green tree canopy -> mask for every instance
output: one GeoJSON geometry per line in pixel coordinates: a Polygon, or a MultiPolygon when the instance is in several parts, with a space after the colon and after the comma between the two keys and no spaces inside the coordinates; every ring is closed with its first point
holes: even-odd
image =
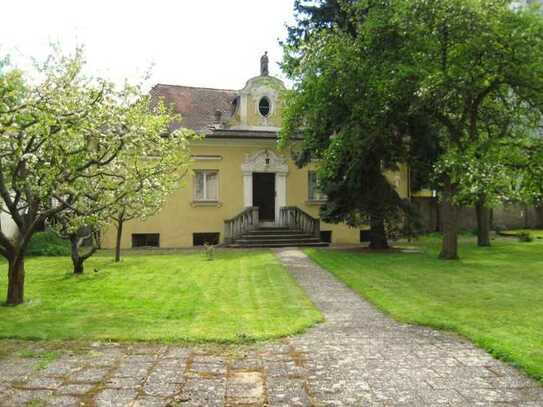
{"type": "Polygon", "coordinates": [[[500,195],[508,195],[508,190],[500,182],[499,175],[506,175],[502,149],[505,140],[522,136],[518,130],[525,128],[527,120],[533,125],[540,120],[543,85],[543,19],[534,9],[514,9],[508,0],[484,0],[476,1],[456,0],[444,2],[421,0],[403,4],[398,10],[398,19],[404,26],[404,51],[413,57],[409,66],[413,71],[413,80],[417,87],[410,109],[428,116],[435,122],[443,152],[437,164],[437,179],[445,206],[444,219],[444,242],[441,255],[445,259],[457,258],[457,202],[470,201],[486,207],[500,195]]]}
{"type": "MultiPolygon", "coordinates": [[[[371,30],[380,30],[379,25],[386,25],[392,13],[387,2],[355,2],[347,5],[340,1],[343,13],[349,13],[350,28],[346,30],[339,24],[327,30],[315,30],[313,34],[285,46],[285,59],[284,68],[295,84],[292,92],[288,93],[282,133],[283,143],[293,136],[303,136],[303,143],[294,147],[298,165],[302,166],[314,159],[321,160],[320,187],[328,194],[328,201],[320,213],[325,220],[335,222],[343,221],[354,226],[371,224],[371,247],[379,248],[388,247],[385,230],[398,225],[407,214],[410,221],[413,217],[408,202],[402,199],[386,177],[386,171],[397,171],[400,163],[409,161],[410,146],[406,141],[415,129],[421,136],[429,134],[432,128],[426,125],[424,118],[409,114],[409,97],[414,91],[403,78],[409,72],[391,77],[383,54],[399,55],[395,32],[388,32],[384,38],[376,39],[371,30]]],[[[432,144],[424,145],[412,136],[413,151],[422,156],[434,155],[429,149],[432,144]]]]}
{"type": "MultiPolygon", "coordinates": [[[[543,82],[543,19],[534,9],[514,9],[507,0],[453,0],[445,2],[436,0],[367,0],[353,3],[349,9],[355,29],[355,35],[333,26],[286,47],[285,70],[295,81],[294,91],[288,97],[284,136],[302,133],[304,140],[298,154],[300,165],[314,158],[323,159],[323,188],[331,191],[329,207],[333,209],[334,202],[350,203],[352,209],[367,217],[367,209],[359,201],[341,200],[333,193],[335,182],[346,183],[345,196],[369,188],[371,196],[355,195],[361,200],[376,196],[391,197],[388,193],[376,194],[374,187],[380,186],[378,164],[381,170],[393,169],[398,162],[408,162],[424,180],[433,179],[443,202],[444,238],[441,258],[457,258],[457,205],[461,202],[478,200],[487,205],[508,191],[486,174],[502,165],[504,156],[500,150],[506,139],[514,139],[527,122],[536,123],[541,114],[543,82]]],[[[392,200],[382,202],[382,208],[401,208],[392,200]]]]}

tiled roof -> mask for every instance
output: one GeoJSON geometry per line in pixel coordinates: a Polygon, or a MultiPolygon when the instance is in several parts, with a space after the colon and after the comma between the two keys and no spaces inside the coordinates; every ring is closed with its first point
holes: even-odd
{"type": "Polygon", "coordinates": [[[237,95],[237,91],[224,89],[216,89],[171,85],[157,84],[151,89],[151,96],[154,98],[163,98],[166,104],[174,107],[175,111],[182,116],[182,126],[200,132],[207,132],[209,128],[215,121],[215,112],[219,109],[222,113],[222,121],[226,120],[231,116],[233,108],[232,103],[237,95]]]}

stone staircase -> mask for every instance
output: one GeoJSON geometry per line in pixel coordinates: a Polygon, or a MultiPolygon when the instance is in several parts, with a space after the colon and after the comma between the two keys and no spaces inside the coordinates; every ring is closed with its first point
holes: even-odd
{"type": "Polygon", "coordinates": [[[274,226],[266,226],[261,223],[259,217],[259,211],[258,207],[248,207],[232,218],[225,220],[225,246],[236,248],[253,248],[292,247],[311,246],[315,247],[328,246],[329,244],[320,240],[320,220],[311,216],[299,208],[291,206],[289,207],[280,207],[279,216],[274,226]]]}
{"type": "Polygon", "coordinates": [[[254,229],[244,232],[234,238],[232,242],[227,245],[227,247],[236,248],[266,248],[289,247],[324,247],[330,244],[326,242],[321,242],[320,238],[296,228],[290,227],[259,226],[254,229]]]}

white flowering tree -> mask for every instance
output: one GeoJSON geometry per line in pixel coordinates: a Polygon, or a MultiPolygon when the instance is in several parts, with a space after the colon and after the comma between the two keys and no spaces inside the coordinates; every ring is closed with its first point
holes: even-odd
{"type": "MultiPolygon", "coordinates": [[[[15,236],[8,236],[0,230],[0,253],[8,262],[7,304],[16,305],[24,302],[25,252],[33,234],[45,222],[70,213],[77,214],[75,225],[84,217],[99,216],[84,209],[90,201],[96,200],[99,208],[111,207],[112,203],[125,198],[119,186],[133,181],[128,177],[130,165],[140,159],[139,154],[149,154],[153,151],[162,152],[166,147],[185,146],[184,134],[179,132],[168,137],[169,132],[156,131],[148,134],[146,124],[153,123],[150,127],[165,129],[164,122],[173,119],[171,114],[159,114],[157,118],[148,111],[142,116],[142,108],[150,106],[147,98],[141,98],[138,87],[126,86],[118,91],[111,82],[85,76],[82,71],[84,63],[81,49],[69,57],[55,53],[38,69],[31,82],[21,71],[2,64],[0,70],[0,206],[13,220],[16,226],[15,236]]],[[[126,189],[125,195],[129,194],[132,189],[126,189]]],[[[165,107],[157,107],[161,113],[165,107]]]]}
{"type": "Polygon", "coordinates": [[[163,205],[168,194],[179,188],[183,177],[187,173],[190,160],[189,141],[195,136],[192,131],[185,129],[171,130],[172,124],[180,121],[180,117],[174,113],[160,100],[154,101],[148,96],[139,96],[137,101],[128,107],[125,119],[124,136],[126,141],[123,149],[100,175],[89,180],[84,198],[80,200],[68,210],[56,216],[53,225],[60,235],[70,240],[73,266],[75,275],[83,273],[85,261],[95,253],[99,244],[99,232],[113,222],[118,231],[116,261],[120,260],[120,241],[124,222],[137,218],[144,218],[157,212],[163,205]]]}
{"type": "Polygon", "coordinates": [[[483,152],[478,150],[476,145],[472,144],[464,149],[451,148],[442,155],[434,167],[434,176],[439,179],[447,176],[456,186],[456,190],[452,200],[457,206],[475,206],[477,221],[477,241],[479,246],[490,246],[490,209],[506,201],[514,200],[518,191],[514,188],[514,179],[518,175],[505,153],[505,145],[495,145],[489,150],[483,152]]]}
{"type": "Polygon", "coordinates": [[[133,108],[133,116],[134,128],[132,134],[132,139],[138,141],[131,144],[129,148],[123,151],[114,169],[118,179],[122,180],[116,188],[112,203],[106,210],[106,219],[115,225],[116,231],[115,262],[120,261],[120,251],[123,228],[125,222],[136,219],[144,219],[158,212],[162,207],[168,195],[180,188],[184,177],[189,171],[188,165],[191,158],[189,146],[189,142],[196,137],[195,132],[180,128],[170,132],[171,123],[179,122],[180,117],[169,111],[162,101],[153,101],[147,98],[133,108]],[[153,112],[153,116],[146,114],[150,108],[153,112]]]}
{"type": "Polygon", "coordinates": [[[120,130],[123,126],[118,101],[112,85],[105,81],[88,79],[81,74],[82,56],[80,50],[72,57],[54,56],[38,69],[37,84],[28,82],[21,71],[4,67],[0,75],[0,194],[2,206],[16,224],[16,234],[9,237],[0,231],[0,253],[9,261],[7,303],[14,306],[24,301],[24,258],[26,249],[36,229],[49,219],[74,205],[83,196],[84,186],[98,172],[109,165],[123,148],[124,140],[120,130]],[[55,199],[56,205],[50,205],[55,199]]]}

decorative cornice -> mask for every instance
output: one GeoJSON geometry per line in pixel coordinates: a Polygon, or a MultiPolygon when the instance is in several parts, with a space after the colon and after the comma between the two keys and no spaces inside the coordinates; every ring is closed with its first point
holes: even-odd
{"type": "Polygon", "coordinates": [[[285,175],[288,173],[288,167],[287,160],[283,157],[278,155],[273,150],[265,149],[251,154],[247,154],[245,161],[241,166],[241,169],[244,174],[255,172],[268,172],[279,173],[285,175]]]}

